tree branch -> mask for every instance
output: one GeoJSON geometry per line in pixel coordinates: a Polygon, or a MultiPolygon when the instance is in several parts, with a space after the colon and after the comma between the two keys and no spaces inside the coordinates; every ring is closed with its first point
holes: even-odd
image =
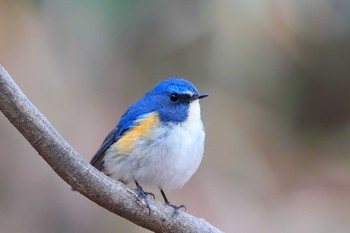
{"type": "Polygon", "coordinates": [[[28,141],[40,155],[54,170],[59,176],[83,195],[104,208],[143,227],[155,232],[220,232],[220,230],[211,225],[204,220],[180,211],[177,215],[173,216],[173,208],[166,206],[158,201],[150,200],[151,215],[143,202],[139,200],[134,192],[125,185],[110,178],[97,170],[86,161],[67,143],[48,121],[28,99],[18,87],[4,68],[0,64],[0,109],[7,118],[28,141]]]}

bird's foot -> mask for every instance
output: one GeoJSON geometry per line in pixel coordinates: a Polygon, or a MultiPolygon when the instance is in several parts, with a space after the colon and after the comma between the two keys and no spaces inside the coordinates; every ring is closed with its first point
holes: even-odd
{"type": "Polygon", "coordinates": [[[170,206],[174,209],[174,213],[173,216],[177,214],[178,214],[178,210],[182,208],[184,208],[184,212],[185,211],[187,210],[186,206],[182,204],[182,205],[177,206],[173,204],[172,204],[169,202],[165,202],[166,205],[170,206]]]}
{"type": "Polygon", "coordinates": [[[154,199],[155,199],[155,195],[153,193],[149,192],[145,192],[140,185],[137,185],[137,186],[136,190],[135,190],[137,194],[139,199],[141,198],[142,199],[145,201],[146,206],[149,210],[149,215],[151,212],[151,210],[148,199],[148,196],[152,196],[153,198],[154,199]]]}

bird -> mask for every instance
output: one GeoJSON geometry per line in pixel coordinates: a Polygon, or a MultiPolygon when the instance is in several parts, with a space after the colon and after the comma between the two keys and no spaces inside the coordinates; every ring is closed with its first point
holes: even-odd
{"type": "Polygon", "coordinates": [[[187,207],[183,205],[176,206],[170,203],[164,192],[181,188],[192,176],[198,168],[201,162],[204,150],[205,132],[201,117],[199,100],[205,98],[209,94],[200,94],[195,86],[190,82],[181,78],[173,77],[161,81],[130,106],[121,117],[118,123],[105,138],[90,163],[96,168],[112,178],[126,184],[135,183],[138,197],[143,199],[147,208],[151,211],[148,196],[155,197],[153,193],[144,191],[141,185],[150,185],[159,189],[166,205],[172,206],[176,210],[187,207]]]}

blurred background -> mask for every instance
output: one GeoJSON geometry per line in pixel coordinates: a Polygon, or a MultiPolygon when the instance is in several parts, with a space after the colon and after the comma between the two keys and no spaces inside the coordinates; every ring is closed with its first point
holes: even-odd
{"type": "MultiPolygon", "coordinates": [[[[207,133],[205,155],[198,172],[182,189],[168,194],[173,203],[186,204],[188,213],[204,218],[225,232],[265,233],[292,232],[305,233],[350,232],[350,2],[346,0],[257,0],[253,1],[231,0],[156,1],[30,0],[0,1],[0,61],[30,99],[75,149],[89,161],[104,138],[116,123],[126,108],[159,81],[171,76],[183,77],[194,83],[200,91],[209,93],[210,97],[202,101],[202,113],[207,133]]],[[[16,130],[1,113],[0,118],[0,229],[1,233],[76,232],[92,233],[99,232],[149,232],[105,210],[70,189],[53,171],[16,130]]]]}

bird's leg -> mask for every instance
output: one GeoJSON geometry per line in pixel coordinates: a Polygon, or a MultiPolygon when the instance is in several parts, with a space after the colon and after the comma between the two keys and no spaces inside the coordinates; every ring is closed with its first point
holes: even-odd
{"type": "Polygon", "coordinates": [[[177,206],[170,203],[167,198],[164,192],[160,186],[160,191],[164,200],[165,204],[170,206],[174,208],[175,212],[175,215],[180,208],[184,208],[186,212],[186,208],[187,209],[185,205],[181,205],[177,206]]]}
{"type": "Polygon", "coordinates": [[[153,193],[149,192],[145,192],[136,180],[134,181],[136,185],[136,190],[135,190],[137,193],[139,198],[141,198],[145,200],[146,206],[149,210],[149,215],[151,211],[151,209],[149,203],[148,198],[147,196],[149,195],[153,197],[153,199],[155,199],[155,195],[153,193]]]}

